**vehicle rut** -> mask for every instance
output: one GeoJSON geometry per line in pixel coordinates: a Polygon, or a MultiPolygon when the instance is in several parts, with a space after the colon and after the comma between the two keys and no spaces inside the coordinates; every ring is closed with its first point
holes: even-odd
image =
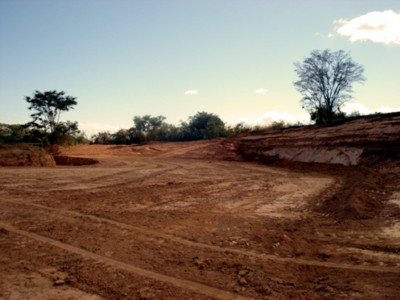
{"type": "Polygon", "coordinates": [[[44,243],[48,244],[81,256],[84,258],[92,259],[119,269],[134,273],[141,276],[171,284],[179,288],[190,290],[200,294],[219,299],[235,299],[240,300],[249,299],[249,298],[232,293],[196,282],[183,279],[180,279],[169,276],[151,271],[107,257],[97,254],[88,251],[68,244],[33,233],[16,228],[13,226],[0,222],[0,227],[10,232],[44,243]]]}
{"type": "Polygon", "coordinates": [[[75,211],[55,208],[39,204],[22,202],[21,200],[1,199],[1,201],[16,204],[34,207],[54,212],[61,213],[65,215],[73,217],[86,218],[92,221],[100,223],[106,223],[124,229],[132,230],[138,233],[146,235],[154,236],[182,244],[187,246],[200,248],[221,253],[229,253],[251,257],[267,261],[271,261],[283,263],[290,263],[300,265],[304,265],[316,267],[320,267],[343,270],[362,271],[388,273],[400,273],[400,269],[395,267],[375,266],[363,266],[340,263],[326,262],[306,259],[285,257],[280,257],[270,254],[265,254],[231,248],[217,246],[193,241],[180,237],[160,232],[153,230],[132,225],[120,222],[110,219],[87,214],[80,213],[75,211]]]}

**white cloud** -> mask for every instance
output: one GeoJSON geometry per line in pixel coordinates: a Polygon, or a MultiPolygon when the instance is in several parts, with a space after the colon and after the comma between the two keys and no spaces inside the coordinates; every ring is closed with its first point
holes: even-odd
{"type": "MultiPolygon", "coordinates": [[[[298,121],[301,121],[296,117],[299,117],[292,114],[284,112],[272,111],[268,112],[265,112],[261,114],[257,121],[257,123],[262,124],[270,124],[274,122],[285,121],[283,122],[290,123],[294,123],[298,121]]],[[[308,116],[307,114],[307,118],[309,118],[308,116]]]]}
{"type": "Polygon", "coordinates": [[[380,107],[376,109],[376,112],[386,113],[395,112],[400,112],[400,107],[394,108],[386,106],[382,107],[380,107]]]}
{"type": "Polygon", "coordinates": [[[378,11],[368,13],[350,20],[341,19],[334,22],[341,26],[336,30],[340,35],[349,37],[351,42],[369,40],[376,43],[395,44],[400,44],[400,12],[397,13],[392,10],[389,10],[380,12],[378,11]]]}
{"type": "Polygon", "coordinates": [[[350,114],[355,112],[359,112],[362,115],[364,115],[376,113],[387,113],[400,111],[400,107],[391,107],[385,106],[372,109],[370,108],[365,107],[363,104],[355,102],[347,102],[341,107],[341,111],[346,112],[344,113],[350,114]]]}
{"type": "Polygon", "coordinates": [[[362,104],[360,103],[350,102],[348,102],[342,105],[341,110],[342,111],[346,113],[349,114],[356,112],[358,112],[363,115],[371,113],[371,111],[362,104]]]}
{"type": "Polygon", "coordinates": [[[257,94],[262,94],[260,95],[266,94],[268,90],[264,88],[259,88],[255,90],[256,95],[257,94]]]}
{"type": "Polygon", "coordinates": [[[196,90],[187,90],[183,93],[186,95],[198,95],[198,91],[196,90]]]}

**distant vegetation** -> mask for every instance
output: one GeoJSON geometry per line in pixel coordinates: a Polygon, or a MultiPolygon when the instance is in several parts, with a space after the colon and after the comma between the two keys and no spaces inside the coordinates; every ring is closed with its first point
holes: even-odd
{"type": "Polygon", "coordinates": [[[149,115],[133,117],[134,126],[128,129],[122,129],[114,133],[106,132],[101,132],[91,137],[91,143],[98,144],[139,144],[154,141],[186,141],[201,140],[233,136],[243,134],[254,134],[274,130],[280,130],[288,128],[299,127],[304,125],[300,123],[290,124],[283,121],[275,122],[268,125],[262,125],[251,126],[240,123],[233,127],[227,125],[215,114],[204,112],[198,112],[196,115],[189,117],[187,122],[181,122],[179,126],[175,126],[164,122],[165,116],[152,117],[149,115]]]}
{"type": "Polygon", "coordinates": [[[224,122],[215,114],[204,112],[198,112],[197,114],[188,118],[187,122],[181,122],[179,126],[176,126],[166,123],[164,116],[159,116],[153,117],[149,115],[139,116],[135,116],[133,119],[134,126],[128,129],[122,129],[113,134],[108,132],[101,132],[91,138],[93,143],[106,144],[128,144],[137,143],[139,144],[152,141],[186,141],[216,138],[230,136],[230,130],[226,127],[224,122]]]}
{"type": "MultiPolygon", "coordinates": [[[[141,144],[153,141],[187,141],[209,139],[245,134],[257,134],[263,132],[305,126],[301,123],[291,124],[280,121],[271,124],[251,126],[241,123],[232,127],[225,124],[218,115],[206,112],[199,112],[182,122],[177,126],[166,123],[164,115],[156,116],[146,115],[133,117],[133,127],[126,129],[121,129],[113,133],[106,131],[97,133],[89,139],[79,130],[77,122],[67,121],[62,123],[59,119],[62,112],[72,109],[77,105],[76,97],[66,96],[64,91],[58,92],[54,90],[43,92],[35,91],[32,97],[24,97],[29,104],[29,110],[34,111],[31,115],[32,121],[26,124],[0,124],[0,143],[27,143],[45,146],[53,144],[66,145],[72,145],[85,143],[104,144],[141,144]]],[[[315,49],[302,63],[295,63],[295,71],[299,78],[293,85],[302,95],[301,105],[310,113],[311,120],[318,124],[335,124],[361,117],[358,112],[348,115],[340,111],[340,107],[351,98],[352,83],[364,81],[363,68],[351,60],[349,54],[342,51],[333,52],[329,50],[320,51],[315,49]]]]}
{"type": "MultiPolygon", "coordinates": [[[[243,123],[240,123],[232,127],[227,125],[215,114],[204,112],[200,112],[195,115],[188,118],[187,122],[181,122],[179,126],[172,125],[165,122],[165,117],[161,116],[153,117],[149,115],[141,116],[135,116],[133,119],[133,126],[128,129],[121,129],[113,133],[107,131],[98,133],[92,136],[90,140],[78,130],[71,131],[72,124],[76,124],[76,122],[67,122],[66,130],[61,130],[63,122],[57,130],[57,137],[56,144],[63,145],[72,145],[88,143],[99,144],[141,144],[153,141],[188,141],[224,137],[228,137],[243,134],[259,134],[272,131],[278,131],[305,126],[304,124],[298,123],[291,124],[283,121],[274,122],[271,124],[250,126],[243,123]]],[[[34,128],[28,124],[16,124],[12,125],[6,124],[0,124],[0,143],[29,143],[39,145],[49,145],[49,133],[41,129],[34,128]]],[[[398,115],[399,113],[384,114],[380,113],[376,113],[371,115],[363,116],[356,112],[349,115],[344,113],[336,114],[334,119],[331,124],[339,124],[349,120],[361,118],[380,118],[384,116],[398,115]]]]}
{"type": "MultiPolygon", "coordinates": [[[[66,145],[72,145],[85,143],[89,143],[89,141],[84,134],[77,130],[71,131],[71,124],[67,122],[64,129],[61,124],[56,133],[50,134],[42,129],[39,129],[31,127],[30,124],[0,124],[0,143],[12,144],[17,143],[27,143],[42,146],[50,145],[51,143],[55,144],[66,145]]],[[[74,129],[77,123],[72,123],[74,124],[74,129]]]]}
{"type": "Polygon", "coordinates": [[[71,145],[86,142],[85,136],[78,130],[78,123],[69,121],[63,122],[59,121],[61,112],[73,109],[77,103],[76,98],[70,96],[66,96],[64,91],[58,92],[55,90],[43,92],[35,91],[33,97],[25,97],[25,99],[30,105],[28,108],[34,112],[31,115],[32,121],[26,124],[9,125],[5,124],[0,124],[0,143],[18,143],[22,142],[35,144],[43,146],[54,144],[71,145]]]}
{"type": "Polygon", "coordinates": [[[54,144],[65,145],[72,145],[85,143],[104,144],[140,144],[153,141],[187,141],[218,138],[247,133],[259,132],[274,129],[280,129],[290,126],[283,122],[275,122],[267,126],[247,126],[241,123],[233,127],[227,126],[218,115],[206,112],[199,112],[182,122],[177,126],[166,123],[164,116],[156,116],[146,115],[133,117],[133,127],[126,129],[121,129],[113,133],[106,131],[93,135],[90,140],[78,128],[78,123],[70,121],[63,122],[59,121],[61,113],[74,108],[77,104],[76,97],[66,96],[64,91],[59,92],[54,90],[43,92],[35,91],[33,97],[24,97],[29,104],[29,110],[34,111],[31,115],[32,121],[25,124],[0,124],[0,143],[28,143],[43,146],[54,144]]]}

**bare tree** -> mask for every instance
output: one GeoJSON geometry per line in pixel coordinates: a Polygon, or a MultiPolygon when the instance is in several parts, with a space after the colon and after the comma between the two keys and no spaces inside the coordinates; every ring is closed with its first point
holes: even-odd
{"type": "Polygon", "coordinates": [[[352,84],[356,82],[361,83],[365,81],[363,74],[364,68],[351,60],[350,55],[342,50],[334,52],[327,50],[316,50],[312,51],[309,57],[305,58],[303,63],[295,62],[295,71],[300,80],[294,82],[294,87],[304,96],[301,100],[302,105],[310,114],[312,119],[319,123],[331,123],[336,113],[340,111],[340,107],[351,98],[352,88],[352,84]]]}

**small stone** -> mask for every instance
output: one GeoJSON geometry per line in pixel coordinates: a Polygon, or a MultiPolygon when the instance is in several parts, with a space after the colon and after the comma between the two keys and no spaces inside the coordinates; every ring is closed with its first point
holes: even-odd
{"type": "Polygon", "coordinates": [[[241,285],[242,286],[247,284],[247,280],[246,279],[242,277],[242,279],[241,277],[238,281],[239,285],[241,285]]]}
{"type": "Polygon", "coordinates": [[[274,249],[275,248],[280,246],[280,242],[276,242],[278,243],[273,244],[274,249]]]}
{"type": "Polygon", "coordinates": [[[239,271],[238,275],[242,277],[248,274],[250,272],[248,270],[244,269],[243,269],[239,271]]]}
{"type": "Polygon", "coordinates": [[[204,267],[205,260],[199,257],[194,257],[193,260],[194,265],[198,267],[201,271],[202,269],[203,271],[204,267]]]}
{"type": "Polygon", "coordinates": [[[59,280],[55,280],[53,284],[54,286],[58,286],[66,284],[64,283],[66,282],[62,279],[57,279],[59,280]]]}

